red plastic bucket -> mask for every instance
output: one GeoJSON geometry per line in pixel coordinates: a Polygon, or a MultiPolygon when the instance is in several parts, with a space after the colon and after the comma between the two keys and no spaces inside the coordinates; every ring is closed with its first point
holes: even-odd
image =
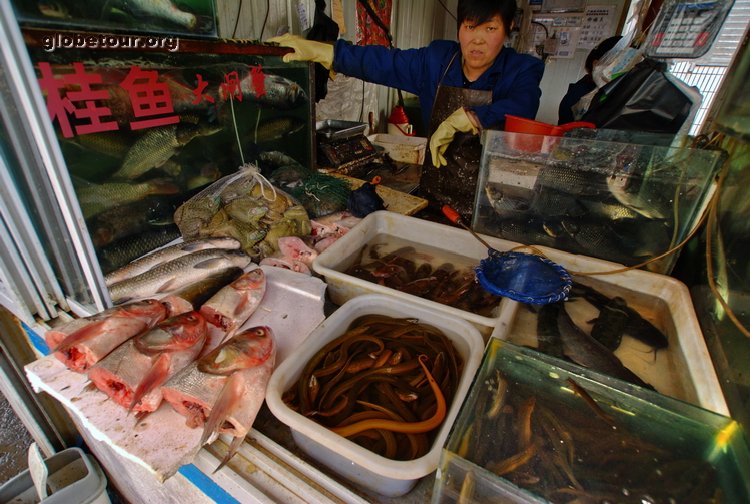
{"type": "Polygon", "coordinates": [[[561,136],[567,131],[578,128],[597,128],[593,123],[580,121],[568,123],[561,125],[554,125],[543,122],[506,114],[505,132],[522,133],[524,135],[511,135],[509,142],[513,148],[530,152],[541,152],[545,140],[544,136],[561,136]]]}

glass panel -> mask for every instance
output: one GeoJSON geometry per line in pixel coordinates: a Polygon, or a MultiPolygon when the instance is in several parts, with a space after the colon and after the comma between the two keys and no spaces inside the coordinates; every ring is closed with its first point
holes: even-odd
{"type": "MultiPolygon", "coordinates": [[[[46,111],[41,107],[35,107],[35,99],[42,100],[31,92],[35,89],[28,85],[30,68],[19,31],[12,16],[8,17],[10,9],[7,3],[2,3],[3,14],[0,18],[1,29],[0,76],[0,116],[2,120],[2,133],[0,141],[3,156],[2,179],[3,199],[9,211],[7,224],[18,233],[13,236],[29,275],[34,281],[42,303],[47,308],[38,314],[44,318],[55,316],[55,309],[69,310],[68,298],[83,306],[95,305],[85,270],[65,219],[64,203],[55,197],[54,179],[47,171],[47,166],[53,162],[54,153],[50,152],[42,122],[46,120],[46,111]]],[[[30,311],[35,312],[35,307],[27,306],[30,311]]]]}
{"type": "Polygon", "coordinates": [[[179,40],[179,52],[164,48],[149,51],[64,49],[59,33],[28,29],[23,31],[47,107],[100,267],[105,274],[181,236],[172,216],[179,205],[220,177],[234,173],[245,163],[274,163],[271,159],[292,160],[304,166],[311,167],[315,114],[310,97],[310,64],[304,63],[283,64],[280,57],[287,49],[239,42],[179,40]],[[45,44],[57,47],[54,51],[45,50],[45,44]],[[277,157],[262,154],[284,153],[277,157]]]}
{"type": "Polygon", "coordinates": [[[135,0],[124,2],[84,2],[13,0],[13,6],[17,17],[21,23],[54,28],[96,30],[134,33],[139,32],[206,37],[217,37],[217,26],[214,0],[180,0],[176,2],[169,0],[135,0]]]}

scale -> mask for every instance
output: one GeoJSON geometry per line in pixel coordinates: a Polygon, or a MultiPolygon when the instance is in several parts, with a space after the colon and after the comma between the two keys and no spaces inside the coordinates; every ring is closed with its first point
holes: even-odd
{"type": "Polygon", "coordinates": [[[342,173],[347,175],[357,168],[367,164],[380,154],[364,134],[368,124],[350,121],[326,120],[316,122],[316,133],[318,145],[317,161],[318,169],[323,172],[335,172],[342,173]]]}

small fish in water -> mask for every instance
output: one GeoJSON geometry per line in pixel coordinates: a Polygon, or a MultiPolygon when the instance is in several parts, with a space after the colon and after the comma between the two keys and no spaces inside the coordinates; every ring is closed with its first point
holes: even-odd
{"type": "Polygon", "coordinates": [[[564,355],[577,364],[646,388],[653,389],[650,385],[646,383],[626,367],[622,363],[610,350],[580,329],[573,321],[567,312],[564,303],[555,303],[558,308],[558,329],[562,343],[564,355]]]}
{"type": "Polygon", "coordinates": [[[223,466],[236,452],[252,425],[265,397],[266,387],[274,366],[276,351],[272,329],[260,325],[237,334],[172,377],[162,389],[164,398],[177,412],[186,417],[186,425],[191,428],[203,427],[200,446],[210,441],[214,434],[226,433],[234,438],[227,454],[216,470],[223,466]]]}
{"type": "Polygon", "coordinates": [[[118,346],[132,337],[152,327],[163,320],[167,314],[165,306],[157,300],[150,299],[112,308],[90,317],[75,320],[58,329],[47,331],[44,338],[57,358],[73,371],[84,372],[105,357],[118,346]]]}
{"type": "Polygon", "coordinates": [[[175,194],[179,192],[179,187],[169,180],[163,179],[153,179],[145,182],[113,182],[101,184],[93,184],[76,188],[76,193],[85,219],[89,219],[100,213],[112,208],[129,203],[139,201],[150,195],[160,195],[175,194]]]}
{"type": "Polygon", "coordinates": [[[202,122],[198,124],[182,123],[148,129],[130,148],[124,158],[121,168],[113,174],[113,178],[124,179],[134,179],[152,169],[161,167],[191,141],[197,137],[213,135],[221,130],[221,126],[207,124],[202,122]]]}
{"type": "Polygon", "coordinates": [[[154,267],[169,261],[192,253],[200,250],[211,249],[235,249],[239,248],[239,243],[236,239],[228,237],[211,237],[188,240],[156,250],[132,262],[105,276],[105,282],[107,286],[128,279],[145,272],[154,267]]]}
{"type": "Polygon", "coordinates": [[[204,279],[172,292],[160,300],[167,308],[170,317],[190,311],[195,310],[199,310],[204,303],[218,292],[218,291],[238,278],[243,274],[243,269],[238,267],[230,267],[221,270],[204,279]]]}
{"type": "Polygon", "coordinates": [[[282,116],[261,121],[255,129],[250,132],[249,139],[255,143],[266,143],[284,138],[294,134],[301,130],[305,125],[304,121],[296,117],[290,116],[282,116]]]}
{"type": "Polygon", "coordinates": [[[601,308],[598,316],[594,321],[591,331],[591,336],[613,352],[620,346],[621,340],[627,326],[629,319],[629,315],[626,310],[627,304],[623,298],[616,296],[609,301],[606,305],[601,308]]]}
{"type": "MultiPolygon", "coordinates": [[[[668,340],[664,333],[653,324],[644,318],[635,310],[626,304],[619,305],[619,309],[625,311],[628,315],[627,323],[624,329],[625,333],[656,349],[662,349],[668,347],[668,340]]],[[[586,285],[574,281],[571,291],[571,296],[578,296],[584,298],[601,311],[605,307],[609,305],[612,301],[609,297],[586,285]]]]}
{"type": "Polygon", "coordinates": [[[113,304],[119,304],[128,301],[167,293],[203,279],[209,276],[218,270],[233,266],[244,268],[250,263],[250,258],[240,250],[211,248],[197,251],[161,264],[129,279],[111,285],[109,289],[113,304]]]}
{"type": "Polygon", "coordinates": [[[94,245],[100,248],[106,246],[114,241],[152,229],[152,226],[164,226],[173,224],[174,205],[164,198],[159,196],[152,196],[140,201],[129,203],[112,208],[98,214],[87,223],[94,245]]]}
{"type": "Polygon", "coordinates": [[[106,394],[115,402],[131,411],[142,412],[151,412],[156,410],[162,402],[161,386],[169,378],[195,360],[205,344],[207,331],[206,320],[197,312],[191,311],[162,321],[154,328],[126,341],[88,371],[89,378],[97,388],[106,394]]]}
{"type": "Polygon", "coordinates": [[[98,256],[102,270],[106,275],[151,251],[167,244],[180,237],[179,229],[174,225],[169,225],[145,231],[119,239],[103,247],[96,252],[98,256]]]}

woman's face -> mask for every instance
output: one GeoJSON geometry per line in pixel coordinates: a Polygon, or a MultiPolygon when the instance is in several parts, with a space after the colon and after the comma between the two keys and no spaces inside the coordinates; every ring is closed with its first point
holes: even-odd
{"type": "Polygon", "coordinates": [[[506,37],[504,26],[500,16],[495,16],[483,24],[477,25],[470,21],[464,21],[459,28],[458,36],[463,58],[463,71],[469,79],[474,80],[490,67],[501,51],[506,37]]]}

